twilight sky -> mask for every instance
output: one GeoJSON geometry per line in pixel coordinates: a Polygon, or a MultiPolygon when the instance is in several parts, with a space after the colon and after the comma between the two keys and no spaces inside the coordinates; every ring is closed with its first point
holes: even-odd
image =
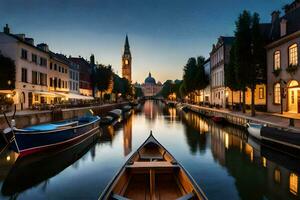
{"type": "Polygon", "coordinates": [[[92,52],[99,63],[112,64],[115,72],[121,73],[121,59],[126,33],[128,34],[133,60],[133,81],[143,82],[150,70],[155,79],[163,82],[168,79],[182,79],[182,69],[189,57],[201,55],[208,57],[212,45],[220,35],[229,36],[233,35],[234,23],[239,13],[245,9],[258,12],[261,17],[261,22],[270,22],[270,13],[274,10],[281,9],[284,4],[292,2],[289,0],[170,0],[47,0],[0,0],[0,27],[8,23],[13,33],[24,33],[29,37],[33,37],[36,44],[43,42],[47,43],[52,51],[74,56],[80,56],[88,58],[92,52]]]}

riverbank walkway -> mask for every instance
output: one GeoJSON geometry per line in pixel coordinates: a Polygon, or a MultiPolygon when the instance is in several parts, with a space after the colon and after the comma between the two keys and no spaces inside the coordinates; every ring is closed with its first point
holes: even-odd
{"type": "MultiPolygon", "coordinates": [[[[118,105],[124,103],[128,103],[126,102],[121,102],[119,103],[107,103],[91,106],[74,107],[72,108],[63,108],[60,110],[65,111],[75,110],[86,109],[92,109],[98,107],[100,107],[105,108],[105,107],[118,105]]],[[[22,116],[38,114],[47,113],[52,112],[52,110],[17,110],[16,112],[16,116],[22,116]]],[[[14,112],[13,111],[5,113],[8,116],[12,116],[14,112]]],[[[0,114],[0,117],[4,117],[4,115],[2,114],[0,114]]]]}
{"type": "Polygon", "coordinates": [[[210,108],[197,105],[189,104],[183,104],[185,105],[193,107],[198,109],[217,112],[221,114],[227,114],[232,115],[238,117],[245,118],[246,120],[264,124],[267,124],[275,127],[294,130],[295,131],[300,132],[300,114],[286,113],[286,112],[282,114],[275,113],[259,112],[257,111],[255,117],[252,117],[251,114],[250,110],[249,110],[245,113],[237,111],[233,111],[226,109],[221,109],[223,108],[218,109],[214,108],[210,108]],[[295,126],[290,126],[291,120],[291,118],[295,126]]]}

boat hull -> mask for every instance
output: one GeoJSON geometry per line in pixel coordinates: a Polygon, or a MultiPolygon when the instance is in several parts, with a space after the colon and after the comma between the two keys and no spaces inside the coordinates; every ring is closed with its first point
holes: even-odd
{"type": "Polygon", "coordinates": [[[261,131],[262,125],[259,124],[249,123],[248,122],[247,127],[248,125],[247,130],[251,136],[255,138],[260,140],[262,139],[261,135],[261,131]]]}
{"type": "Polygon", "coordinates": [[[75,143],[79,140],[81,140],[86,137],[92,134],[99,129],[99,122],[100,118],[98,117],[92,121],[75,127],[58,130],[39,132],[25,132],[15,131],[15,139],[11,146],[14,151],[20,153],[20,156],[25,156],[34,153],[42,151],[47,149],[56,148],[59,146],[63,146],[75,143]]]}

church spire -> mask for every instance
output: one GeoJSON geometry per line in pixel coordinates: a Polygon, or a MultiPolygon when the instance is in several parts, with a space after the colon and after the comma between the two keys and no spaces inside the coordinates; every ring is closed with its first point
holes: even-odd
{"type": "Polygon", "coordinates": [[[126,33],[126,36],[124,48],[124,55],[126,53],[130,54],[130,48],[129,43],[128,36],[126,33]]]}

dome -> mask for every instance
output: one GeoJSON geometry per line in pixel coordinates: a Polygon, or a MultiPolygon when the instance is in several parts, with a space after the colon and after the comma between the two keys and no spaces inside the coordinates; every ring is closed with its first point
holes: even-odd
{"type": "Polygon", "coordinates": [[[154,78],[152,76],[151,78],[151,73],[149,73],[149,75],[145,80],[145,84],[156,84],[156,82],[154,78]]]}

